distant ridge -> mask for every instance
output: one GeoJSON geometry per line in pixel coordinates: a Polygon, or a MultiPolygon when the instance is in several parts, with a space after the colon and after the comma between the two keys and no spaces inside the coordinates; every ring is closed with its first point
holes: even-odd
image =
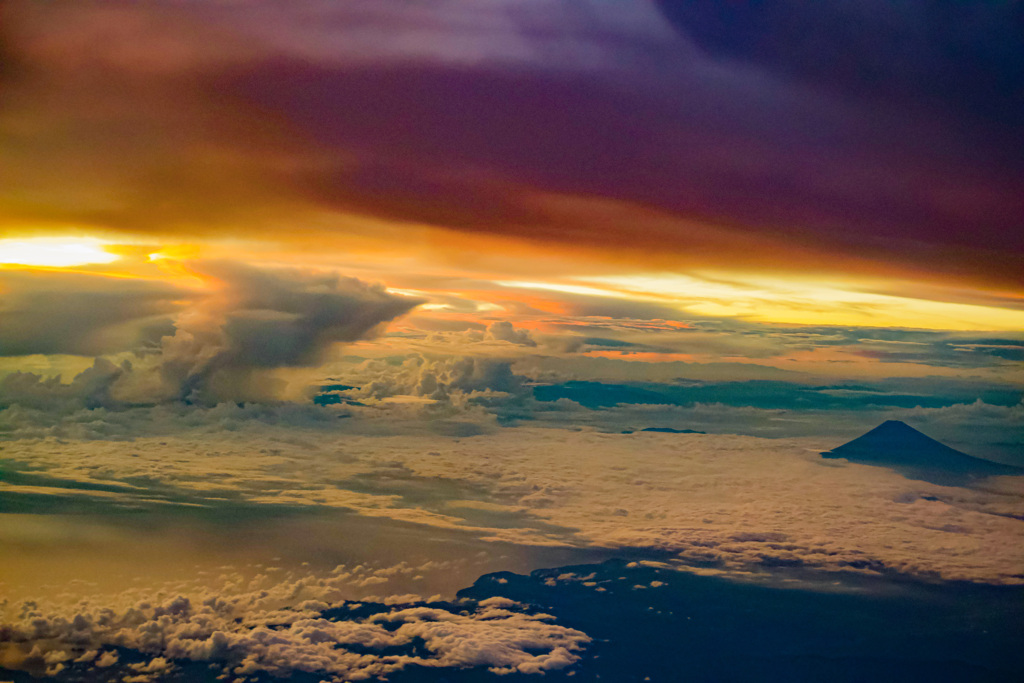
{"type": "Polygon", "coordinates": [[[961,486],[982,477],[1005,475],[1024,475],[1024,469],[998,463],[968,455],[940,443],[901,421],[889,420],[859,437],[830,451],[821,453],[824,458],[844,458],[853,462],[888,467],[909,478],[945,485],[961,486]]]}
{"type": "Polygon", "coordinates": [[[667,427],[650,427],[639,430],[642,432],[659,432],[664,433],[687,434],[706,434],[706,432],[689,429],[678,429],[667,427]]]}

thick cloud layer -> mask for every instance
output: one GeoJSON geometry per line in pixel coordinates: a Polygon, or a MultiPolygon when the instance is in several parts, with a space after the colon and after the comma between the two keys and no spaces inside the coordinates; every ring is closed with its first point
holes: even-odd
{"type": "MultiPolygon", "coordinates": [[[[1020,99],[1020,3],[873,2],[740,4],[723,18],[718,3],[672,2],[675,31],[650,2],[448,2],[255,3],[182,3],[42,5],[22,2],[11,11],[10,48],[23,64],[0,112],[13,171],[1,170],[2,199],[14,221],[80,221],[129,231],[251,234],[252,230],[296,240],[294,224],[323,226],[324,211],[427,223],[456,230],[571,244],[583,242],[636,259],[700,265],[754,265],[784,270],[808,266],[898,272],[1018,286],[1022,269],[1020,116],[1010,116],[1020,99]]],[[[318,231],[346,233],[353,223],[343,218],[318,231]]]]}
{"type": "Polygon", "coordinates": [[[1020,477],[995,478],[968,489],[909,480],[888,469],[824,459],[818,454],[839,444],[826,438],[770,439],[721,434],[601,433],[593,429],[508,428],[480,436],[440,436],[421,430],[404,433],[400,414],[386,414],[384,436],[365,436],[347,420],[332,420],[315,429],[234,421],[241,407],[210,412],[207,428],[125,442],[25,440],[5,443],[5,457],[59,484],[89,483],[66,492],[38,489],[31,483],[8,490],[11,495],[93,496],[98,504],[138,504],[148,492],[95,486],[123,482],[147,482],[153,493],[185,505],[217,505],[232,499],[269,511],[300,507],[309,511],[343,509],[368,516],[472,533],[483,539],[530,545],[659,549],[686,561],[732,571],[784,565],[824,571],[860,570],[993,583],[1021,583],[1023,502],[1020,477]],[[334,432],[344,439],[324,438],[334,432]]]}

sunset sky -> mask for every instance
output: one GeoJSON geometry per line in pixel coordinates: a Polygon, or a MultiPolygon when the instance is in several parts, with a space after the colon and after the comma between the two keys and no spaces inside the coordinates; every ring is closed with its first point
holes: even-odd
{"type": "MultiPolygon", "coordinates": [[[[0,547],[31,548],[0,577],[30,598],[43,585],[33,578],[68,552],[107,576],[110,559],[54,541],[70,524],[31,500],[68,500],[61,486],[131,498],[131,505],[274,505],[355,510],[367,519],[471,530],[483,546],[603,548],[668,547],[688,561],[698,545],[678,525],[720,505],[728,520],[698,530],[703,548],[722,544],[725,567],[745,569],[760,561],[741,536],[768,519],[796,539],[828,536],[819,519],[868,514],[865,501],[894,506],[902,478],[870,467],[825,468],[807,459],[891,418],[905,421],[971,455],[1024,467],[1024,5],[1018,2],[762,3],[656,0],[217,1],[0,0],[0,444],[10,471],[44,471],[51,480],[0,479],[1,513],[16,516],[0,547]],[[736,484],[718,498],[634,498],[612,472],[632,451],[605,439],[647,428],[699,431],[679,436],[710,479],[736,484]],[[393,458],[424,478],[484,489],[503,476],[501,495],[428,504],[374,481],[393,458]],[[314,466],[291,451],[335,438],[360,454],[314,466]],[[601,472],[577,475],[557,454],[574,461],[591,452],[601,472]],[[825,477],[840,477],[835,500],[815,496],[825,477]],[[777,480],[734,479],[733,466],[777,480]],[[664,526],[636,526],[641,511],[664,526]],[[576,530],[568,542],[545,525],[576,530]],[[512,473],[538,485],[519,492],[512,473]],[[450,461],[423,456],[452,447],[450,461]]],[[[922,507],[911,520],[847,531],[835,553],[859,552],[911,574],[997,583],[1020,582],[1019,484],[963,493],[954,512],[922,507]],[[994,509],[954,553],[920,529],[936,529],[994,509]],[[981,545],[1004,548],[983,560],[970,554],[981,545]]],[[[638,434],[650,443],[643,478],[684,476],[672,435],[638,434]]],[[[175,537],[153,553],[174,557],[179,541],[198,564],[254,562],[248,551],[228,558],[175,537]]],[[[0,667],[59,673],[60,656],[41,664],[0,644],[0,667]]],[[[460,569],[465,586],[485,571],[534,569],[549,560],[518,560],[460,569]]],[[[136,680],[157,680],[168,659],[135,667],[136,680]]],[[[576,635],[555,631],[567,654],[583,646],[576,635]]],[[[519,655],[489,664],[530,673],[519,655]]],[[[341,678],[359,667],[347,661],[321,670],[341,678]]],[[[265,545],[292,543],[277,526],[265,545]]],[[[164,581],[157,563],[136,573],[164,581]]],[[[99,493],[88,515],[107,515],[99,493]]]]}

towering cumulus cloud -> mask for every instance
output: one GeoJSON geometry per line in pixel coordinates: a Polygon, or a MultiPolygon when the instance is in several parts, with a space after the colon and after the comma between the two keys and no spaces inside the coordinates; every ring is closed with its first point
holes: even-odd
{"type": "Polygon", "coordinates": [[[0,282],[8,286],[0,307],[0,355],[22,355],[34,352],[97,355],[133,350],[136,357],[118,364],[102,358],[70,384],[24,372],[13,373],[0,382],[0,406],[15,404],[41,409],[88,408],[171,400],[208,404],[224,400],[276,399],[283,387],[265,371],[319,365],[333,344],[370,337],[381,326],[415,307],[420,300],[391,294],[381,286],[327,272],[292,269],[260,269],[236,263],[194,263],[192,274],[206,282],[204,290],[193,291],[146,283],[124,285],[124,281],[93,275],[34,276],[21,278],[8,274],[0,282]]]}
{"type": "Polygon", "coordinates": [[[296,270],[268,271],[234,264],[203,265],[205,274],[218,282],[219,291],[179,318],[177,333],[162,340],[160,373],[165,384],[178,392],[178,398],[194,401],[207,401],[230,397],[262,397],[270,387],[258,384],[257,371],[285,367],[308,367],[318,365],[334,342],[351,342],[369,335],[379,326],[412,309],[419,301],[389,294],[383,288],[333,274],[310,273],[296,270]]]}

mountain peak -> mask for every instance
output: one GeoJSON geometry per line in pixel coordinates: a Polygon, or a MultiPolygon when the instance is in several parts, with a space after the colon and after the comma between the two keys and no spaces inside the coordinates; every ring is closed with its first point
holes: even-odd
{"type": "Polygon", "coordinates": [[[894,445],[898,444],[904,447],[911,446],[918,448],[939,448],[962,455],[966,457],[972,457],[953,449],[930,437],[904,422],[896,420],[887,420],[855,440],[843,445],[839,449],[845,449],[855,445],[862,447],[869,444],[874,445],[894,445]]]}
{"type": "Polygon", "coordinates": [[[857,463],[888,467],[912,479],[919,479],[945,485],[962,485],[976,478],[998,475],[1024,474],[1024,470],[971,456],[943,444],[901,421],[887,420],[861,436],[822,455],[827,458],[843,458],[857,463]]]}

